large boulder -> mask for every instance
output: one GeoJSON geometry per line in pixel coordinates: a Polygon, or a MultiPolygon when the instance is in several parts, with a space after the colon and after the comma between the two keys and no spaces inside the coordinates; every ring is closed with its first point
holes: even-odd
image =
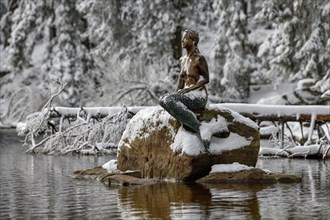
{"type": "Polygon", "coordinates": [[[215,107],[211,107],[196,113],[197,117],[201,122],[201,132],[203,139],[210,139],[211,143],[209,149],[209,153],[206,153],[203,144],[195,134],[184,129],[179,122],[169,115],[166,111],[159,107],[151,107],[140,111],[131,119],[127,126],[119,143],[117,168],[122,171],[131,170],[141,170],[142,177],[149,178],[172,179],[184,181],[193,181],[207,175],[214,164],[227,164],[235,162],[249,166],[255,166],[257,161],[260,144],[258,126],[252,121],[226,108],[215,107]]]}

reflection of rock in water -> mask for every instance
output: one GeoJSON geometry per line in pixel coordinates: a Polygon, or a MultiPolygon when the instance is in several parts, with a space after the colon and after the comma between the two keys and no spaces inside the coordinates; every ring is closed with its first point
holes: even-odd
{"type": "Polygon", "coordinates": [[[258,197],[257,196],[257,192],[262,190],[269,186],[265,185],[261,185],[233,184],[217,184],[219,185],[211,184],[203,184],[205,187],[210,188],[210,192],[212,196],[212,206],[216,207],[220,210],[211,212],[209,218],[212,219],[228,219],[229,214],[233,219],[261,219],[258,197]],[[244,213],[244,218],[242,217],[242,213],[244,213]],[[239,216],[235,216],[236,212],[239,216]]]}
{"type": "Polygon", "coordinates": [[[194,184],[189,185],[177,183],[161,183],[157,184],[135,187],[122,188],[118,189],[119,200],[123,209],[128,209],[130,213],[135,212],[132,210],[138,210],[138,217],[148,218],[171,219],[171,211],[173,207],[185,205],[194,204],[194,209],[196,209],[196,205],[200,207],[201,210],[198,219],[204,219],[210,214],[206,212],[211,204],[211,195],[209,190],[200,185],[194,184]],[[130,207],[125,207],[128,203],[130,207]]]}

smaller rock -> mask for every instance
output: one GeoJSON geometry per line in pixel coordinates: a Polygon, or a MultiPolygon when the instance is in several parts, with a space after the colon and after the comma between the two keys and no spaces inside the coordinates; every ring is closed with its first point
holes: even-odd
{"type": "Polygon", "coordinates": [[[120,174],[115,174],[117,175],[112,175],[104,176],[100,179],[97,179],[101,182],[106,186],[109,187],[112,185],[120,185],[124,186],[139,185],[153,184],[157,182],[157,180],[153,179],[148,179],[138,178],[133,176],[120,174]]]}
{"type": "Polygon", "coordinates": [[[97,166],[97,167],[84,170],[80,170],[76,171],[73,172],[73,178],[82,179],[96,179],[99,175],[106,174],[109,172],[101,166],[97,166]]]}
{"type": "Polygon", "coordinates": [[[297,183],[301,182],[302,178],[294,175],[290,175],[278,173],[272,173],[269,175],[271,175],[278,181],[276,182],[283,183],[297,183]]]}
{"type": "Polygon", "coordinates": [[[109,187],[112,185],[123,185],[121,186],[139,185],[152,184],[157,182],[157,180],[153,179],[142,179],[141,176],[141,172],[137,170],[120,171],[118,170],[111,172],[110,172],[106,169],[105,169],[101,166],[100,166],[93,168],[89,169],[76,171],[74,172],[72,177],[74,178],[81,179],[95,179],[101,182],[105,185],[109,187]]]}
{"type": "Polygon", "coordinates": [[[235,172],[220,172],[212,173],[204,177],[197,180],[197,183],[210,185],[211,184],[263,184],[286,183],[294,183],[301,182],[301,177],[296,177],[298,176],[276,173],[269,173],[257,168],[251,168],[253,169],[242,170],[235,172]]]}

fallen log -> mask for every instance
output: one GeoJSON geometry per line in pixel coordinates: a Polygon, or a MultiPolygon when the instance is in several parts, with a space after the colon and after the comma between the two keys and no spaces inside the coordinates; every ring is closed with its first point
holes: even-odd
{"type": "MultiPolygon", "coordinates": [[[[283,122],[292,121],[298,121],[307,122],[311,120],[313,114],[317,115],[316,116],[316,122],[330,122],[330,106],[311,105],[305,106],[272,105],[250,104],[224,103],[219,104],[212,104],[209,106],[217,106],[226,107],[243,115],[255,121],[279,121],[283,122]]],[[[55,118],[63,116],[66,118],[69,117],[76,118],[77,116],[84,115],[88,118],[102,118],[112,114],[114,114],[122,110],[122,107],[82,107],[78,108],[58,107],[50,107],[51,114],[51,118],[55,118]]],[[[129,113],[133,115],[142,109],[149,107],[147,106],[135,106],[133,107],[126,107],[129,113]]]]}
{"type": "Polygon", "coordinates": [[[330,106],[311,105],[303,106],[274,105],[248,104],[225,103],[223,104],[214,104],[226,107],[239,113],[246,117],[248,117],[255,121],[282,121],[280,122],[295,121],[308,122],[312,120],[312,115],[315,114],[316,118],[315,117],[316,122],[330,122],[330,106]]]}

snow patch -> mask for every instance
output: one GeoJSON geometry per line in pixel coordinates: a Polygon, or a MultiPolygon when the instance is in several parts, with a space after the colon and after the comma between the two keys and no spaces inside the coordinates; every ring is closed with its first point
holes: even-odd
{"type": "Polygon", "coordinates": [[[260,128],[260,135],[269,135],[276,134],[278,132],[278,128],[276,126],[272,125],[271,126],[263,127],[260,128]]]}
{"type": "Polygon", "coordinates": [[[114,160],[111,160],[106,163],[102,165],[102,168],[106,169],[108,172],[112,172],[118,170],[117,167],[117,160],[113,159],[114,160]]]}
{"type": "Polygon", "coordinates": [[[31,55],[32,63],[36,65],[41,64],[42,64],[43,60],[45,59],[45,55],[47,51],[47,42],[41,42],[43,43],[36,44],[34,47],[33,51],[31,55]]]}
{"type": "Polygon", "coordinates": [[[173,142],[170,147],[173,151],[182,151],[182,153],[186,153],[187,155],[194,156],[198,155],[202,152],[204,151],[203,143],[201,141],[199,137],[195,134],[185,130],[182,126],[181,126],[178,131],[173,142]]]}
{"type": "Polygon", "coordinates": [[[261,147],[259,151],[259,156],[268,156],[266,155],[275,156],[288,157],[289,155],[289,154],[286,150],[282,149],[274,148],[265,147],[261,147]]]}
{"type": "MultiPolygon", "coordinates": [[[[296,89],[296,84],[294,83],[283,83],[274,88],[274,85],[270,84],[271,85],[258,85],[250,86],[250,96],[248,99],[248,103],[254,104],[252,103],[257,103],[262,99],[273,97],[275,96],[284,94],[289,93],[296,89]]],[[[275,103],[270,103],[273,104],[275,103]]]]}
{"type": "Polygon", "coordinates": [[[209,122],[202,122],[200,127],[200,131],[202,139],[207,140],[211,140],[212,134],[214,134],[218,132],[229,132],[228,127],[228,125],[226,119],[221,116],[216,117],[218,118],[214,118],[209,122]]]}
{"type": "Polygon", "coordinates": [[[164,127],[169,128],[169,131],[174,139],[175,133],[174,128],[169,125],[169,119],[172,117],[159,106],[155,107],[146,108],[141,110],[131,119],[126,128],[119,143],[119,147],[124,146],[131,147],[123,141],[131,142],[137,138],[143,139],[148,137],[153,130],[160,130],[164,127]],[[160,113],[161,110],[165,113],[160,113]]]}
{"type": "Polygon", "coordinates": [[[27,123],[25,122],[18,122],[16,126],[16,130],[19,135],[23,135],[25,132],[26,130],[27,132],[27,123]]]}
{"type": "Polygon", "coordinates": [[[304,157],[312,155],[316,155],[320,154],[326,156],[330,156],[330,152],[328,149],[330,146],[330,145],[326,145],[312,144],[313,145],[301,146],[296,146],[292,148],[287,149],[291,154],[292,157],[296,157],[300,156],[304,157]]]}
{"type": "Polygon", "coordinates": [[[251,144],[251,142],[250,138],[246,138],[239,135],[235,133],[230,133],[229,137],[225,138],[222,138],[212,137],[211,140],[210,148],[209,149],[210,153],[216,154],[220,154],[220,153],[233,150],[242,148],[243,147],[251,144]]]}
{"type": "MultiPolygon", "coordinates": [[[[213,110],[220,110],[225,111],[223,110],[230,112],[234,119],[233,121],[237,121],[242,123],[246,125],[255,129],[259,129],[259,127],[255,122],[248,118],[243,116],[236,112],[235,111],[233,108],[231,111],[232,106],[234,106],[235,108],[236,104],[234,103],[229,104],[227,108],[226,104],[212,104],[208,106],[208,109],[213,110]]],[[[238,111],[242,109],[246,109],[246,107],[242,107],[244,108],[237,108],[237,112],[238,111]]],[[[247,106],[246,103],[245,105],[247,106]]],[[[239,105],[238,103],[237,105],[239,105]]]]}
{"type": "MultiPolygon", "coordinates": [[[[200,129],[202,139],[211,141],[209,152],[217,154],[226,151],[230,150],[237,149],[250,144],[249,139],[247,142],[246,138],[242,137],[237,134],[233,133],[227,138],[216,138],[211,135],[219,132],[229,132],[227,125],[227,121],[221,116],[216,117],[218,118],[214,118],[208,122],[202,122],[200,129]]],[[[181,151],[186,154],[191,156],[195,156],[205,151],[204,145],[200,139],[197,135],[186,130],[182,127],[180,127],[175,137],[173,144],[170,146],[173,151],[181,151]]]]}
{"type": "Polygon", "coordinates": [[[246,166],[248,165],[243,165],[237,162],[235,162],[231,164],[219,164],[213,165],[211,169],[210,174],[213,173],[222,173],[220,172],[228,173],[239,172],[245,170],[249,170],[254,169],[254,167],[246,166]]]}

